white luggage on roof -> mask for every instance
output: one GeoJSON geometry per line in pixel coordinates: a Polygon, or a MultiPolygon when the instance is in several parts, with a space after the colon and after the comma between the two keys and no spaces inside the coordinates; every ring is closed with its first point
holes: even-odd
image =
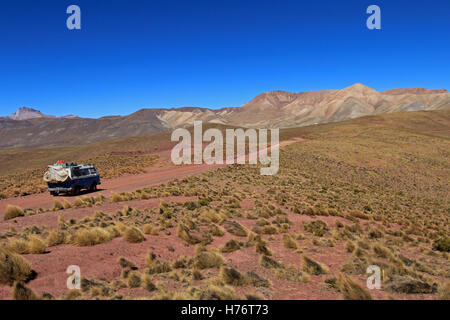
{"type": "Polygon", "coordinates": [[[69,169],[59,165],[50,165],[49,164],[48,169],[45,173],[43,178],[45,182],[50,183],[58,183],[67,181],[70,177],[70,174],[69,169]]]}

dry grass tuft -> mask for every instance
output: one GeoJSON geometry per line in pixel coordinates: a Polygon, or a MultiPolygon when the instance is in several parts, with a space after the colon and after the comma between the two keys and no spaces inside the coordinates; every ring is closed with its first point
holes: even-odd
{"type": "Polygon", "coordinates": [[[118,265],[119,263],[120,267],[125,268],[135,269],[136,268],[135,263],[132,262],[123,257],[120,257],[118,260],[118,265]]]}
{"type": "Polygon", "coordinates": [[[154,274],[165,273],[172,271],[172,269],[171,265],[167,262],[158,260],[155,254],[150,250],[147,255],[146,259],[145,264],[147,268],[146,272],[150,274],[154,274]]]}
{"type": "Polygon", "coordinates": [[[68,234],[65,232],[57,230],[52,230],[48,235],[46,240],[47,244],[49,247],[59,245],[67,242],[68,240],[68,234]]]}
{"type": "Polygon", "coordinates": [[[39,237],[35,235],[31,235],[28,244],[28,252],[32,254],[40,254],[46,252],[46,244],[44,240],[43,240],[39,237]]]}
{"type": "Polygon", "coordinates": [[[141,275],[137,272],[132,272],[128,275],[127,284],[129,288],[135,288],[140,287],[142,282],[141,277],[141,275]]]}
{"type": "Polygon", "coordinates": [[[229,286],[220,286],[209,284],[196,289],[192,298],[200,300],[235,300],[238,298],[233,288],[229,286]]]}
{"type": "Polygon", "coordinates": [[[233,239],[230,239],[225,245],[220,248],[220,251],[223,253],[228,253],[239,250],[241,246],[240,246],[239,242],[233,239]]]}
{"type": "Polygon", "coordinates": [[[285,233],[282,237],[282,241],[285,248],[290,249],[297,249],[298,247],[297,243],[290,235],[286,234],[285,233]]]}
{"type": "Polygon", "coordinates": [[[219,275],[219,278],[226,284],[236,286],[245,286],[247,283],[246,277],[243,275],[237,270],[233,268],[221,267],[219,275]]]}
{"type": "Polygon", "coordinates": [[[283,268],[283,265],[268,256],[264,255],[261,255],[259,262],[262,267],[270,269],[278,269],[283,268]]]}
{"type": "Polygon", "coordinates": [[[123,199],[121,195],[116,193],[113,193],[111,198],[111,202],[114,203],[120,202],[124,200],[123,199]]]}
{"type": "Polygon", "coordinates": [[[54,200],[54,202],[53,206],[52,211],[56,211],[63,210],[64,208],[63,202],[62,204],[61,201],[57,200],[54,200]]]}
{"type": "Polygon", "coordinates": [[[152,291],[156,290],[156,287],[152,280],[151,276],[146,274],[144,274],[141,278],[142,282],[141,284],[142,288],[143,288],[148,291],[152,291]]]}
{"type": "Polygon", "coordinates": [[[65,198],[63,205],[64,209],[68,209],[72,207],[71,203],[66,199],[65,198]]]}
{"type": "Polygon", "coordinates": [[[236,236],[242,237],[246,237],[248,234],[248,232],[246,228],[236,221],[228,221],[226,220],[221,223],[221,224],[228,232],[236,236]]]}
{"type": "Polygon", "coordinates": [[[24,211],[21,207],[12,205],[7,205],[7,207],[4,214],[4,220],[7,220],[15,218],[24,216],[24,211]]]}
{"type": "Polygon", "coordinates": [[[303,271],[304,271],[312,275],[317,275],[326,274],[329,272],[328,268],[324,265],[306,256],[303,256],[303,271]]]}
{"type": "Polygon", "coordinates": [[[111,240],[111,236],[107,231],[103,229],[98,227],[87,229],[81,229],[76,232],[72,239],[72,244],[79,246],[92,246],[103,243],[107,242],[111,240]]]}
{"type": "Polygon", "coordinates": [[[126,241],[132,243],[137,243],[141,242],[145,240],[145,238],[141,231],[135,227],[131,227],[126,229],[123,236],[126,241]]]}
{"type": "Polygon", "coordinates": [[[343,274],[339,273],[338,275],[336,284],[344,299],[349,300],[372,300],[371,296],[367,290],[353,280],[343,274]]]}
{"type": "Polygon", "coordinates": [[[19,255],[3,248],[0,248],[0,284],[12,285],[14,281],[27,281],[32,277],[33,273],[30,263],[26,259],[19,255]]]}
{"type": "Polygon", "coordinates": [[[36,295],[32,290],[28,288],[21,282],[15,282],[13,286],[12,293],[12,298],[15,300],[36,300],[38,299],[36,295]]]}
{"type": "Polygon", "coordinates": [[[144,234],[148,234],[156,236],[159,234],[159,228],[157,227],[155,227],[150,224],[145,224],[143,228],[143,230],[144,234]]]}
{"type": "Polygon", "coordinates": [[[200,250],[197,254],[194,259],[194,266],[199,269],[216,268],[217,268],[224,264],[224,259],[219,253],[212,251],[204,251],[200,250]]]}
{"type": "Polygon", "coordinates": [[[449,281],[446,283],[439,289],[438,294],[438,298],[441,300],[450,300],[450,281],[449,281]]]}

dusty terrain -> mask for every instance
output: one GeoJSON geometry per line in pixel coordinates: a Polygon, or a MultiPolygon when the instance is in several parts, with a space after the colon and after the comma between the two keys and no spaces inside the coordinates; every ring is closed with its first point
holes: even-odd
{"type": "Polygon", "coordinates": [[[8,274],[11,280],[24,280],[25,291],[11,281],[0,285],[1,299],[17,298],[108,299],[146,298],[157,299],[405,299],[447,299],[450,291],[449,246],[449,146],[448,133],[449,113],[443,111],[371,117],[347,122],[284,131],[279,173],[274,176],[260,176],[258,166],[236,165],[210,168],[205,166],[161,167],[162,161],[144,173],[104,181],[103,191],[78,197],[58,197],[56,202],[45,194],[2,200],[2,206],[14,202],[27,211],[10,211],[7,221],[1,215],[0,232],[2,246],[26,259],[32,270],[8,274]],[[81,291],[68,291],[66,269],[70,264],[81,267],[82,287],[81,291]],[[382,271],[382,290],[368,290],[366,268],[376,264],[382,271]]]}

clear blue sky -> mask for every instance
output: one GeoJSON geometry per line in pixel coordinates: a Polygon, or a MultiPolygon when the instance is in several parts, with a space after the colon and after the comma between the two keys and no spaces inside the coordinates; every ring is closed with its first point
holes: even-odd
{"type": "Polygon", "coordinates": [[[241,105],[260,93],[273,90],[281,90],[297,92],[313,90],[342,88],[359,82],[378,90],[401,87],[450,88],[450,0],[369,0],[312,1],[256,0],[161,1],[143,0],[53,0],[4,0],[0,7],[0,115],[10,114],[22,106],[34,107],[48,114],[62,115],[70,113],[87,117],[131,113],[141,108],[194,106],[215,108],[241,105]],[[71,4],[80,5],[82,12],[82,31],[69,31],[66,27],[66,8],[71,4]],[[382,15],[382,30],[367,30],[365,9],[372,4],[380,5],[382,15]]]}

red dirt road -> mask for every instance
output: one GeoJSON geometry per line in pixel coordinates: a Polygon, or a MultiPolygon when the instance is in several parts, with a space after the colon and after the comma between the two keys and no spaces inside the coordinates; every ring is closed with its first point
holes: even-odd
{"type": "MultiPolygon", "coordinates": [[[[220,167],[225,165],[209,165],[203,164],[201,165],[177,166],[155,167],[149,168],[146,173],[135,175],[130,175],[108,180],[102,180],[102,184],[99,187],[99,191],[95,193],[86,193],[86,195],[91,195],[96,196],[101,194],[108,196],[114,192],[130,192],[145,187],[164,183],[174,179],[178,179],[197,174],[220,167]]],[[[35,209],[40,208],[46,209],[51,208],[55,199],[65,200],[64,199],[74,200],[77,197],[69,196],[64,196],[54,197],[47,193],[36,194],[27,196],[0,200],[0,210],[1,214],[0,219],[2,219],[4,210],[8,204],[17,205],[23,208],[35,209]]]]}

